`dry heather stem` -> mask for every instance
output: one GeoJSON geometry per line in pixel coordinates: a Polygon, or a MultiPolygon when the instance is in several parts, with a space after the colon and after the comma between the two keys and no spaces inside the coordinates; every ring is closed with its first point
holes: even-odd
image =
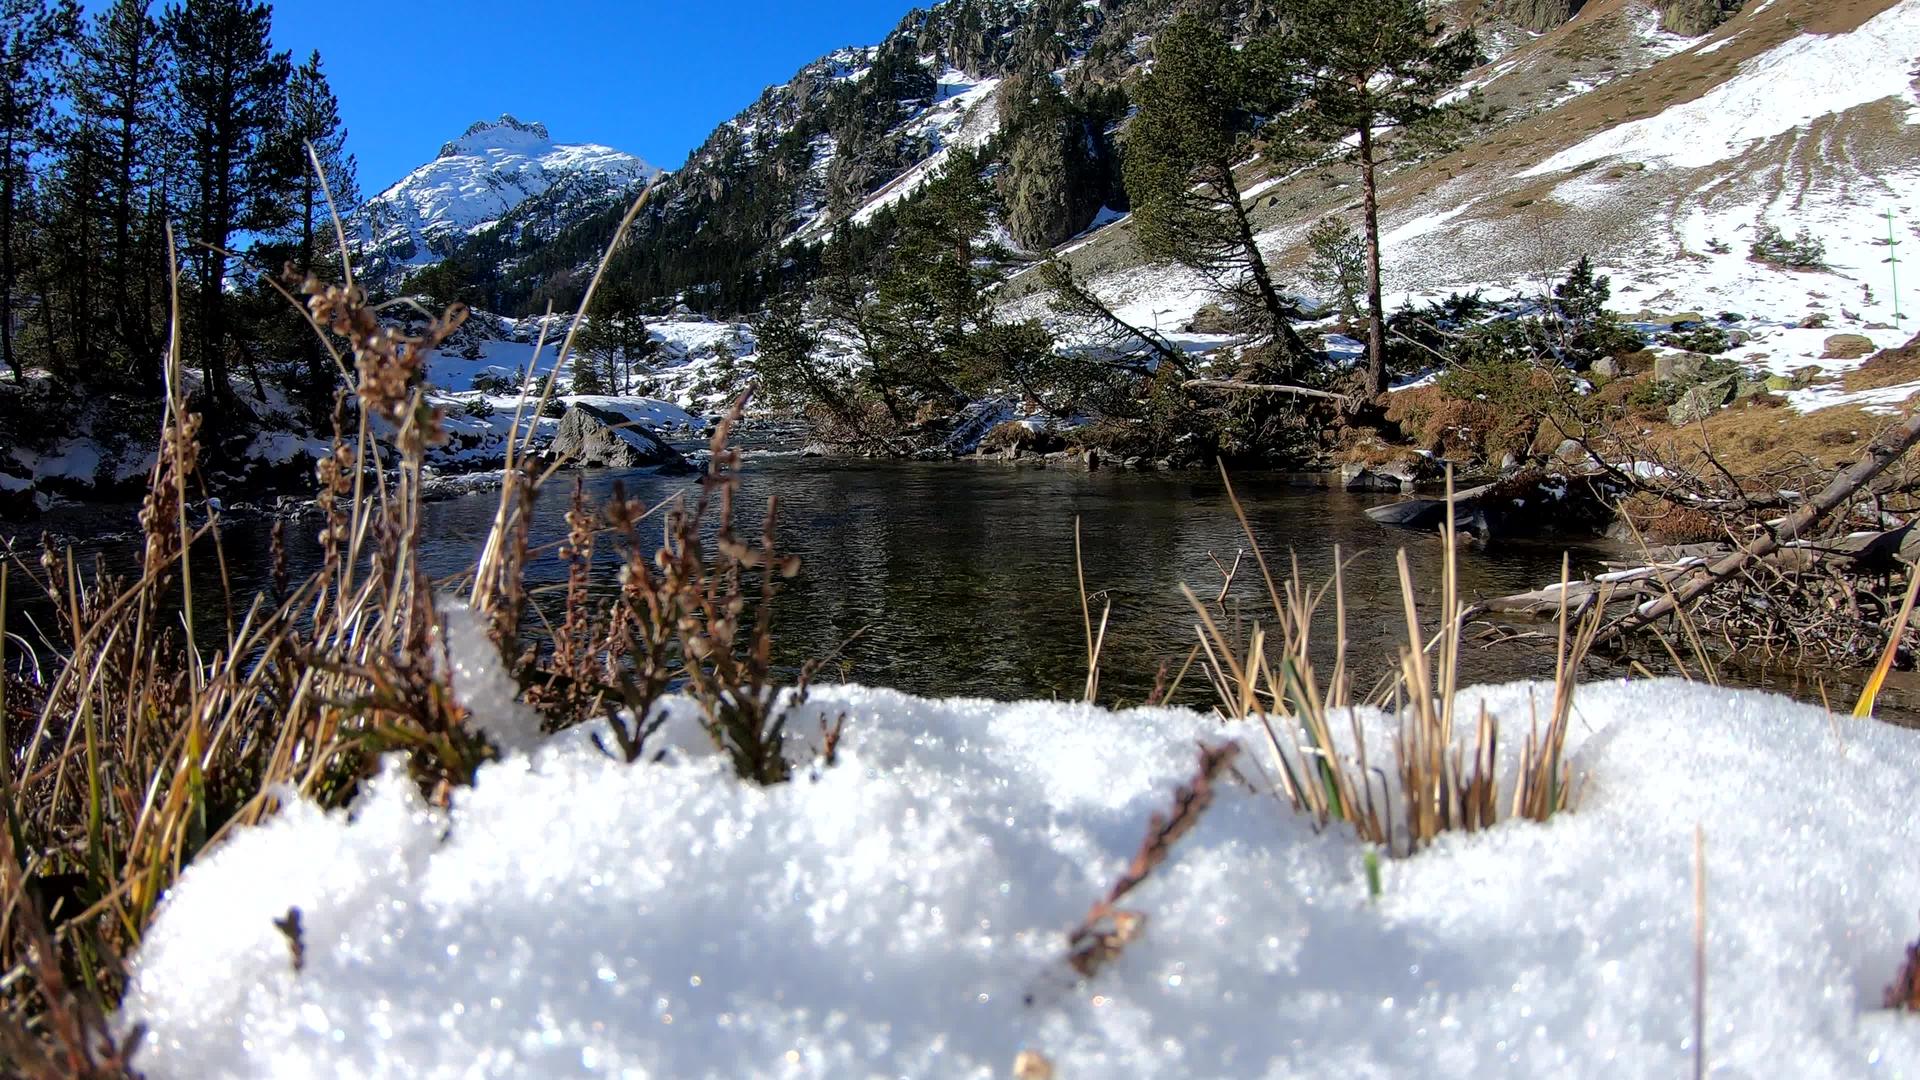
{"type": "Polygon", "coordinates": [[[1173,846],[1196,826],[1213,799],[1215,779],[1238,757],[1239,745],[1228,742],[1200,748],[1197,770],[1190,781],[1176,789],[1170,813],[1156,813],[1151,817],[1146,835],[1130,863],[1105,896],[1092,906],[1079,925],[1069,935],[1069,964],[1083,977],[1091,977],[1141,932],[1145,918],[1140,912],[1119,909],[1118,902],[1147,880],[1170,856],[1173,846]]]}

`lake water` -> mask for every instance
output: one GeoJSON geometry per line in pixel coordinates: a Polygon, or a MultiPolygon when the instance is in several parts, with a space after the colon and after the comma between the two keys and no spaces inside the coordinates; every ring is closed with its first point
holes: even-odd
{"type": "MultiPolygon", "coordinates": [[[[1081,522],[1085,572],[1097,622],[1104,599],[1113,602],[1102,662],[1101,702],[1138,703],[1150,692],[1163,662],[1178,668],[1195,641],[1191,608],[1179,589],[1183,581],[1209,599],[1222,583],[1212,558],[1230,566],[1246,544],[1221,482],[1212,474],[1055,470],[982,463],[847,462],[753,453],[743,469],[740,533],[757,536],[767,495],[780,494],[780,546],[801,555],[804,565],[776,608],[776,659],[790,670],[859,636],[819,677],[887,686],[922,695],[1079,698],[1085,678],[1085,638],[1074,564],[1074,520],[1081,522]]],[[[1442,553],[1438,538],[1377,525],[1362,510],[1393,498],[1304,487],[1288,476],[1248,474],[1236,486],[1277,577],[1297,558],[1303,579],[1316,585],[1332,579],[1336,546],[1344,560],[1350,663],[1358,692],[1395,670],[1406,635],[1395,553],[1406,549],[1427,629],[1438,606],[1442,553]]],[[[1467,600],[1533,589],[1559,579],[1562,545],[1503,543],[1487,550],[1461,547],[1458,585],[1467,600]]],[[[436,576],[452,576],[470,565],[491,524],[495,495],[480,493],[427,505],[425,565],[436,576]]],[[[1471,644],[1462,651],[1463,682],[1553,677],[1552,648],[1512,644],[1484,648],[1471,644]]],[[[231,573],[244,592],[260,587],[269,575],[264,521],[233,522],[225,543],[231,573]]],[[[688,478],[591,471],[582,475],[590,498],[605,499],[617,479],[635,496],[654,502],[688,486],[688,478]]],[[[570,482],[563,474],[544,493],[532,539],[540,544],[562,537],[570,482]]],[[[296,577],[318,558],[310,523],[289,528],[289,555],[296,577]]],[[[1266,605],[1252,558],[1241,567],[1236,592],[1251,615],[1266,605]]],[[[1744,679],[1820,700],[1815,685],[1748,673],[1744,679]]],[[[1615,549],[1592,545],[1571,551],[1576,578],[1615,549]]],[[[1323,678],[1332,658],[1331,602],[1316,643],[1323,678]]],[[[535,581],[562,581],[565,568],[550,554],[531,567],[535,581]]],[[[1180,694],[1191,705],[1210,702],[1197,667],[1180,694]]],[[[618,567],[605,546],[596,562],[596,580],[611,589],[618,567]]],[[[1885,711],[1906,712],[1912,695],[1902,682],[1884,696],[1885,711]]],[[[1842,709],[1853,700],[1842,676],[1827,685],[1842,709]]],[[[1589,678],[1621,673],[1617,667],[1595,666],[1589,678]]],[[[132,541],[104,547],[132,553],[132,541]]]]}

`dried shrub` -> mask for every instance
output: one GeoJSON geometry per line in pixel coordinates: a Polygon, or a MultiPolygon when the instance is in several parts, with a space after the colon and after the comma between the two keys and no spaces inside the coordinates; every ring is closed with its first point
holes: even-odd
{"type": "MultiPolygon", "coordinates": [[[[274,283],[308,320],[350,386],[335,398],[333,448],[316,466],[319,566],[304,581],[290,581],[278,553],[272,597],[232,595],[207,564],[219,558],[220,517],[191,523],[182,508],[203,502],[196,417],[185,399],[177,309],[169,355],[164,435],[140,518],[144,550],[130,582],[47,545],[37,558],[0,551],[0,630],[5,628],[9,593],[38,592],[54,618],[44,631],[59,656],[7,656],[8,635],[0,631],[0,714],[9,735],[0,754],[0,809],[6,816],[0,967],[14,972],[0,1019],[0,1051],[10,1069],[30,1075],[122,1076],[126,1057],[103,1023],[124,984],[115,958],[135,950],[179,869],[227,832],[261,821],[290,792],[326,805],[344,805],[381,754],[399,752],[427,798],[443,802],[499,749],[503,720],[470,712],[461,684],[476,661],[452,640],[476,633],[501,647],[512,672],[484,671],[491,700],[549,730],[611,712],[610,734],[627,760],[639,759],[658,696],[684,685],[743,779],[782,780],[786,694],[772,669],[771,610],[777,582],[797,572],[798,561],[774,549],[772,504],[759,543],[742,542],[731,528],[738,459],[721,424],[697,495],[666,506],[666,544],[642,545],[639,524],[651,511],[621,498],[600,517],[576,494],[560,556],[569,569],[563,617],[531,621],[532,514],[545,476],[530,465],[533,414],[554,403],[551,374],[539,398],[516,410],[496,513],[476,564],[452,581],[435,580],[421,563],[424,457],[443,420],[418,385],[425,359],[465,318],[457,304],[415,333],[385,323],[357,285],[290,271],[274,283]],[[603,603],[588,585],[596,545],[608,531],[627,554],[618,597],[603,603]],[[562,628],[543,641],[532,623],[562,628]]],[[[643,193],[620,228],[623,234],[647,199],[643,193]]]]}

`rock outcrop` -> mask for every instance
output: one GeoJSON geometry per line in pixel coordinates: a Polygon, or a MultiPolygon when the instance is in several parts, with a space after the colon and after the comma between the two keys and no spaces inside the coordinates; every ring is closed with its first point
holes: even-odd
{"type": "Polygon", "coordinates": [[[659,467],[662,471],[679,472],[691,471],[692,467],[680,453],[648,429],[630,421],[617,412],[584,404],[573,404],[563,415],[547,451],[550,456],[581,467],[628,468],[659,467]]]}

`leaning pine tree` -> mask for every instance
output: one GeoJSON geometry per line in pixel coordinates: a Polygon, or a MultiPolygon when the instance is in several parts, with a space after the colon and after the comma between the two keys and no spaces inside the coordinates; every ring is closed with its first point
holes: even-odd
{"type": "Polygon", "coordinates": [[[1479,63],[1478,41],[1471,29],[1449,33],[1431,14],[1426,0],[1289,0],[1286,23],[1255,50],[1296,88],[1302,103],[1285,126],[1287,136],[1271,142],[1269,155],[1292,163],[1321,154],[1327,146],[1343,146],[1345,157],[1358,167],[1362,183],[1368,317],[1368,388],[1374,396],[1386,391],[1384,303],[1382,297],[1377,174],[1381,167],[1444,142],[1464,125],[1475,102],[1471,95],[1449,98],[1465,74],[1479,63]]]}
{"type": "Polygon", "coordinates": [[[1133,90],[1137,111],[1126,128],[1123,178],[1137,236],[1146,253],[1190,268],[1232,296],[1245,308],[1262,314],[1286,353],[1291,375],[1302,372],[1310,356],[1290,324],[1299,315],[1290,301],[1279,293],[1261,248],[1236,169],[1250,158],[1263,119],[1287,108],[1286,85],[1261,68],[1258,55],[1238,49],[1207,19],[1188,14],[1173,22],[1154,40],[1154,65],[1133,90]]]}

